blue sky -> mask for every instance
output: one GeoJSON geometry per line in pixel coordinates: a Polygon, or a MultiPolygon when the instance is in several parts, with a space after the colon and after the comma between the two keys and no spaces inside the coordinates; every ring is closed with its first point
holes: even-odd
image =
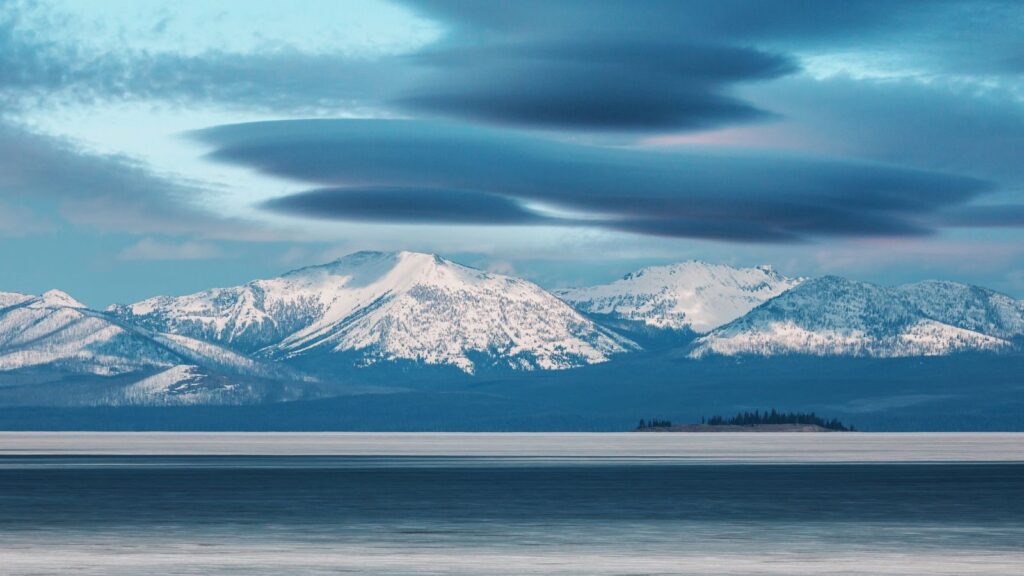
{"type": "Polygon", "coordinates": [[[630,1],[412,2],[354,1],[0,1],[0,289],[37,293],[56,286],[95,306],[242,282],[365,249],[434,251],[469,264],[558,286],[610,280],[639,266],[695,258],[738,265],[771,264],[791,275],[837,274],[886,284],[942,277],[984,285],[1021,297],[1024,291],[1024,12],[1016,2],[742,0],[630,1]]]}

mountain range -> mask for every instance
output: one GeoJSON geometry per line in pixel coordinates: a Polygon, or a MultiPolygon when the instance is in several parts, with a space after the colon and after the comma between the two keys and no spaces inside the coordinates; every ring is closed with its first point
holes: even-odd
{"type": "Polygon", "coordinates": [[[471,375],[483,367],[529,370],[570,368],[604,361],[637,348],[636,344],[588,319],[560,299],[531,282],[465,267],[434,255],[409,252],[387,253],[359,252],[322,266],[303,268],[269,280],[257,280],[238,287],[215,289],[180,297],[160,297],[125,306],[112,306],[107,312],[122,321],[159,332],[184,336],[223,345],[260,359],[308,364],[311,357],[323,365],[353,362],[360,367],[389,362],[417,362],[429,365],[451,365],[471,375]]]}
{"type": "Polygon", "coordinates": [[[887,287],[835,277],[787,278],[768,267],[738,268],[695,261],[645,268],[606,285],[548,291],[528,281],[470,268],[432,254],[359,252],[324,265],[306,267],[277,277],[183,296],[161,296],[95,311],[56,289],[39,296],[0,292],[0,405],[157,405],[246,404],[352,394],[387,393],[431,386],[431,382],[508,380],[518,374],[571,372],[575,369],[665,355],[702,363],[717,358],[887,358],[952,356],[969,353],[1018,355],[1024,341],[1024,301],[980,287],[941,281],[887,287]]]}
{"type": "Polygon", "coordinates": [[[690,355],[699,357],[709,354],[770,356],[782,354],[806,354],[824,356],[862,356],[885,357],[933,356],[969,351],[1008,352],[1015,348],[1015,341],[1024,336],[1024,302],[983,288],[948,282],[932,281],[893,287],[886,287],[829,276],[809,280],[764,303],[743,316],[697,339],[690,355]]]}

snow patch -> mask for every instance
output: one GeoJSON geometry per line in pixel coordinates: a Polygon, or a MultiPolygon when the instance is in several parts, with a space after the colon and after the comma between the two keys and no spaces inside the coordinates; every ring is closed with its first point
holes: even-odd
{"type": "Polygon", "coordinates": [[[752,268],[736,268],[697,261],[690,261],[666,266],[649,267],[627,275],[622,279],[606,285],[555,291],[558,295],[584,312],[611,316],[626,320],[641,322],[650,327],[679,330],[688,329],[698,333],[706,333],[745,314],[758,305],[800,284],[803,279],[788,278],[777,274],[769,265],[752,268]]]}
{"type": "Polygon", "coordinates": [[[136,304],[111,308],[113,313],[126,320],[156,330],[223,344],[241,352],[273,359],[288,359],[314,353],[358,353],[364,365],[401,360],[452,366],[471,374],[478,369],[472,357],[483,357],[512,369],[560,369],[606,361],[613,355],[637,348],[635,344],[598,326],[565,303],[532,283],[463,266],[431,254],[411,252],[359,252],[324,265],[307,267],[276,278],[254,281],[242,286],[209,290],[188,296],[152,298],[136,304]]]}

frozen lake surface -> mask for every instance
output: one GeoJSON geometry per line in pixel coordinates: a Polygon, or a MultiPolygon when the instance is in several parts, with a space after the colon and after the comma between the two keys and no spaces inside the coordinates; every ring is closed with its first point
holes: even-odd
{"type": "Polygon", "coordinates": [[[638,460],[741,463],[746,462],[794,463],[855,462],[1024,462],[1024,433],[309,433],[47,432],[0,432],[0,456],[23,455],[165,455],[343,456],[504,457],[528,458],[638,460]]]}
{"type": "Polygon", "coordinates": [[[7,575],[268,575],[272,574],[477,575],[626,575],[649,574],[744,575],[1019,575],[1024,564],[1024,434],[356,434],[0,433],[0,573],[7,575]]]}

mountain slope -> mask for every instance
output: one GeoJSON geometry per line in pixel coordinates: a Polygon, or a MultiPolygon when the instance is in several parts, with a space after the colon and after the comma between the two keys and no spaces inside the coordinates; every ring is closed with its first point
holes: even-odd
{"type": "Polygon", "coordinates": [[[698,333],[706,333],[741,316],[763,302],[799,285],[802,280],[781,276],[769,267],[739,268],[696,261],[690,261],[671,265],[644,268],[610,284],[556,291],[557,295],[586,313],[639,323],[653,328],[677,330],[688,330],[698,333]]]}
{"type": "Polygon", "coordinates": [[[75,372],[109,376],[151,368],[171,365],[176,356],[161,346],[90,311],[65,293],[54,290],[39,296],[6,293],[0,296],[0,305],[7,304],[0,311],[0,372],[38,366],[54,365],[75,372]]]}
{"type": "Polygon", "coordinates": [[[110,311],[124,321],[156,330],[215,342],[260,357],[283,361],[321,357],[336,367],[352,358],[358,366],[405,360],[430,365],[449,365],[471,374],[481,365],[515,369],[560,369],[606,361],[613,355],[635,348],[634,344],[595,324],[552,295],[529,282],[465,267],[431,254],[359,252],[325,265],[303,268],[273,279],[257,280],[241,286],[209,290],[188,296],[152,298],[132,305],[111,307],[110,311]]]}
{"type": "Polygon", "coordinates": [[[999,351],[1012,349],[1012,343],[1008,339],[1022,334],[1020,318],[1012,313],[1019,309],[1010,298],[980,288],[950,283],[927,283],[890,288],[833,277],[824,277],[811,280],[759,306],[743,317],[719,328],[695,342],[691,355],[697,357],[713,354],[728,355],[758,355],[801,354],[888,357],[941,355],[967,351],[999,351]]]}
{"type": "Polygon", "coordinates": [[[901,286],[896,289],[912,304],[932,319],[962,328],[1001,338],[1016,338],[1024,335],[1024,301],[984,288],[954,282],[933,280],[901,286]]]}
{"type": "Polygon", "coordinates": [[[280,370],[263,366],[253,360],[217,346],[179,336],[154,333],[126,325],[102,313],[91,310],[65,293],[53,289],[40,296],[0,292],[0,374],[4,374],[5,394],[36,399],[47,392],[32,382],[51,382],[50,387],[61,387],[66,399],[76,398],[80,402],[101,401],[105,403],[192,403],[198,394],[208,402],[233,402],[256,397],[243,384],[257,378],[281,376],[280,370]],[[155,374],[163,374],[164,388],[149,387],[126,396],[124,387],[149,378],[155,374]],[[193,385],[187,390],[178,385],[187,381],[193,385]]]}

